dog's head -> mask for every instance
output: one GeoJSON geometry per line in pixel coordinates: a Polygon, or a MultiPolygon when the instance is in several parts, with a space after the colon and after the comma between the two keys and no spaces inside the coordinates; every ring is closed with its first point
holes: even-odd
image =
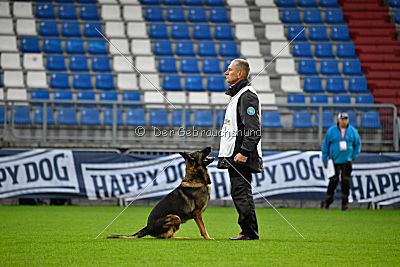
{"type": "Polygon", "coordinates": [[[209,146],[202,150],[193,152],[189,154],[185,152],[179,153],[185,159],[186,165],[186,174],[185,179],[198,182],[202,182],[206,184],[211,184],[211,181],[207,171],[207,166],[213,162],[215,158],[207,156],[211,153],[211,147],[209,146]]]}

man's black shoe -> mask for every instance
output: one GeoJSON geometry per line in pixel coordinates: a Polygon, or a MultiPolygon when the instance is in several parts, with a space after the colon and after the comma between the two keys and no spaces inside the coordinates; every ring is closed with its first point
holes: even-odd
{"type": "Polygon", "coordinates": [[[240,234],[236,237],[230,237],[229,240],[258,240],[258,237],[257,239],[253,238],[251,238],[247,236],[240,234]]]}

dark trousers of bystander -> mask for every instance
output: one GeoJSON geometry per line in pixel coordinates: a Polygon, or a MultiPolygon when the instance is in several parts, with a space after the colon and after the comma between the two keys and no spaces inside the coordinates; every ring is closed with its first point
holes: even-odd
{"type": "Polygon", "coordinates": [[[351,179],[352,166],[351,161],[343,164],[334,164],[335,171],[335,175],[329,179],[329,182],[325,200],[324,207],[327,209],[333,201],[335,190],[339,182],[339,177],[341,177],[341,192],[342,206],[342,210],[348,210],[348,198],[350,189],[351,179]]]}

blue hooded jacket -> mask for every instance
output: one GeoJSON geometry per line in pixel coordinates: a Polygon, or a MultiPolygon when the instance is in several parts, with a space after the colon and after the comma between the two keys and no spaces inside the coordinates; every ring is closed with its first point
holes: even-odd
{"type": "Polygon", "coordinates": [[[346,163],[357,158],[361,150],[361,141],[359,135],[357,131],[354,127],[349,124],[347,128],[343,140],[342,138],[341,131],[338,125],[331,126],[328,130],[325,137],[322,147],[322,159],[323,163],[327,163],[329,158],[331,158],[335,164],[339,164],[346,163]],[[344,140],[347,144],[347,150],[341,151],[339,143],[344,140]]]}

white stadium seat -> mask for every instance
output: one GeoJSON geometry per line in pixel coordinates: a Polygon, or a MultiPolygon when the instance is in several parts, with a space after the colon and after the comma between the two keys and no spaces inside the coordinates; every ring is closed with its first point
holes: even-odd
{"type": "Polygon", "coordinates": [[[10,2],[8,1],[4,1],[6,2],[0,2],[0,17],[4,18],[5,17],[11,17],[10,10],[10,2]]]}
{"type": "Polygon", "coordinates": [[[235,27],[235,37],[240,40],[254,40],[256,39],[255,34],[255,32],[253,24],[236,24],[235,27]]]}
{"type": "Polygon", "coordinates": [[[0,88],[0,100],[4,100],[4,92],[3,88],[0,88]]]}
{"type": "MultiPolygon", "coordinates": [[[[158,91],[148,91],[144,92],[143,102],[148,103],[150,102],[153,103],[158,103],[162,104],[166,102],[162,90],[158,91]]],[[[159,107],[162,105],[153,104],[150,104],[145,106],[151,108],[154,107],[159,107]]],[[[162,106],[164,106],[163,104],[162,106]]]]}
{"type": "MultiPolygon", "coordinates": [[[[11,89],[11,88],[7,90],[7,99],[10,100],[21,100],[25,101],[28,99],[27,96],[27,90],[25,89],[11,89]]],[[[27,105],[28,103],[26,102],[24,103],[15,103],[15,105],[27,105]]]]}
{"type": "Polygon", "coordinates": [[[1,18],[0,21],[0,34],[7,34],[14,35],[13,23],[12,19],[6,18],[1,18]]]}
{"type": "Polygon", "coordinates": [[[137,77],[136,73],[118,73],[117,78],[117,87],[121,90],[137,90],[139,89],[137,83],[137,77]]]}
{"type": "Polygon", "coordinates": [[[139,76],[139,88],[142,90],[157,90],[155,89],[161,90],[159,77],[158,74],[145,74],[139,76]]]}
{"type": "Polygon", "coordinates": [[[282,41],[272,41],[270,47],[270,52],[273,57],[277,56],[282,57],[292,57],[292,55],[290,52],[290,45],[289,47],[287,40],[286,42],[282,41]]]}
{"type": "Polygon", "coordinates": [[[251,77],[251,82],[252,86],[256,89],[257,92],[268,92],[272,91],[271,87],[270,86],[270,80],[269,76],[265,75],[259,75],[256,77],[251,77]]]}
{"type": "Polygon", "coordinates": [[[186,93],[182,91],[177,92],[169,91],[166,93],[166,97],[169,102],[174,103],[187,103],[187,100],[186,93]]]}
{"type": "Polygon", "coordinates": [[[278,58],[276,59],[275,68],[276,72],[280,74],[297,74],[297,73],[295,69],[295,63],[294,59],[290,58],[278,58]]]}
{"type": "Polygon", "coordinates": [[[133,60],[131,56],[119,56],[117,55],[113,57],[113,70],[117,72],[131,72],[134,70],[132,64],[133,64],[133,60]]]}
{"type": "Polygon", "coordinates": [[[97,0],[98,3],[103,4],[118,4],[118,1],[116,0],[97,0]]]}
{"type": "Polygon", "coordinates": [[[260,93],[259,95],[258,93],[259,100],[261,104],[263,109],[272,109],[274,110],[278,108],[275,106],[267,107],[264,105],[269,104],[276,104],[276,99],[275,94],[271,93],[260,93]]]}
{"type": "Polygon", "coordinates": [[[37,35],[36,24],[34,19],[18,19],[16,25],[16,29],[17,35],[22,35],[33,36],[37,35]]]}
{"type": "Polygon", "coordinates": [[[192,105],[195,104],[209,104],[209,100],[208,93],[206,92],[189,92],[188,99],[189,104],[190,102],[192,108],[207,109],[209,109],[209,106],[202,106],[192,105]]]}
{"type": "Polygon", "coordinates": [[[265,62],[263,58],[257,57],[259,58],[247,58],[248,64],[249,62],[250,70],[250,74],[257,74],[261,72],[261,73],[265,73],[264,66],[265,68],[265,62]]]}
{"type": "Polygon", "coordinates": [[[4,71],[4,74],[3,83],[5,87],[25,87],[24,80],[23,72],[21,71],[4,71]]]}
{"type": "Polygon", "coordinates": [[[27,74],[27,87],[32,88],[48,88],[46,73],[47,72],[41,71],[28,71],[27,74]]]}
{"type": "Polygon", "coordinates": [[[255,4],[260,7],[274,7],[276,6],[274,0],[255,0],[255,4]]]}
{"type": "Polygon", "coordinates": [[[227,4],[230,6],[247,6],[247,4],[245,0],[227,0],[227,4]]]}
{"type": "Polygon", "coordinates": [[[101,17],[105,20],[121,20],[121,13],[120,6],[118,5],[102,5],[101,8],[101,17]]]}
{"type": "Polygon", "coordinates": [[[299,76],[281,76],[281,89],[286,92],[291,93],[299,93],[303,92],[300,85],[300,80],[299,76]]]}
{"type": "Polygon", "coordinates": [[[32,7],[32,6],[31,2],[14,2],[13,5],[13,14],[15,18],[33,18],[32,7]]]}
{"type": "Polygon", "coordinates": [[[40,70],[44,69],[43,60],[42,54],[38,53],[24,53],[23,64],[24,68],[30,70],[40,70]]]}
{"type": "Polygon", "coordinates": [[[123,8],[123,16],[125,21],[144,21],[142,11],[141,5],[125,5],[123,8]]]}
{"type": "Polygon", "coordinates": [[[130,38],[148,38],[147,30],[146,28],[146,24],[143,22],[129,22],[127,25],[127,36],[130,38]]]}
{"type": "Polygon", "coordinates": [[[249,23],[251,22],[249,8],[239,7],[235,7],[231,8],[231,18],[232,22],[236,23],[240,23],[244,22],[245,23],[249,23]]]}
{"type": "Polygon", "coordinates": [[[155,56],[137,56],[134,63],[136,68],[138,71],[147,73],[148,72],[156,72],[155,56]]]}
{"type": "Polygon", "coordinates": [[[110,53],[113,55],[119,55],[120,53],[120,52],[124,55],[128,55],[130,54],[129,49],[129,44],[127,39],[111,39],[110,41],[111,43],[109,47],[110,47],[110,53]]]}
{"type": "Polygon", "coordinates": [[[265,31],[265,35],[266,39],[271,40],[287,40],[284,34],[284,26],[280,24],[281,25],[266,25],[265,31]]]}
{"type": "Polygon", "coordinates": [[[240,45],[240,52],[242,56],[247,57],[254,57],[261,56],[260,49],[260,45],[258,41],[242,41],[240,45]]]}
{"type": "Polygon", "coordinates": [[[105,32],[106,36],[111,37],[121,37],[125,38],[125,30],[124,23],[122,22],[118,22],[112,21],[114,22],[107,21],[105,24],[105,32]]]}
{"type": "Polygon", "coordinates": [[[12,52],[17,51],[17,43],[16,36],[0,36],[0,52],[4,52],[8,51],[12,52]]]}
{"type": "Polygon", "coordinates": [[[119,2],[123,5],[140,5],[140,0],[119,0],[119,2]]]}
{"type": "Polygon", "coordinates": [[[131,51],[133,55],[151,55],[153,54],[151,50],[151,43],[149,39],[145,40],[139,40],[133,39],[131,43],[131,51]]]}
{"type": "Polygon", "coordinates": [[[17,53],[2,53],[1,56],[1,68],[4,69],[17,69],[17,70],[21,69],[20,55],[17,53]]]}
{"type": "Polygon", "coordinates": [[[223,92],[211,92],[210,101],[211,99],[211,104],[228,104],[230,100],[230,96],[227,95],[223,92]]]}
{"type": "Polygon", "coordinates": [[[261,8],[260,13],[260,18],[261,22],[266,23],[281,23],[279,16],[279,9],[277,8],[261,8]]]}

